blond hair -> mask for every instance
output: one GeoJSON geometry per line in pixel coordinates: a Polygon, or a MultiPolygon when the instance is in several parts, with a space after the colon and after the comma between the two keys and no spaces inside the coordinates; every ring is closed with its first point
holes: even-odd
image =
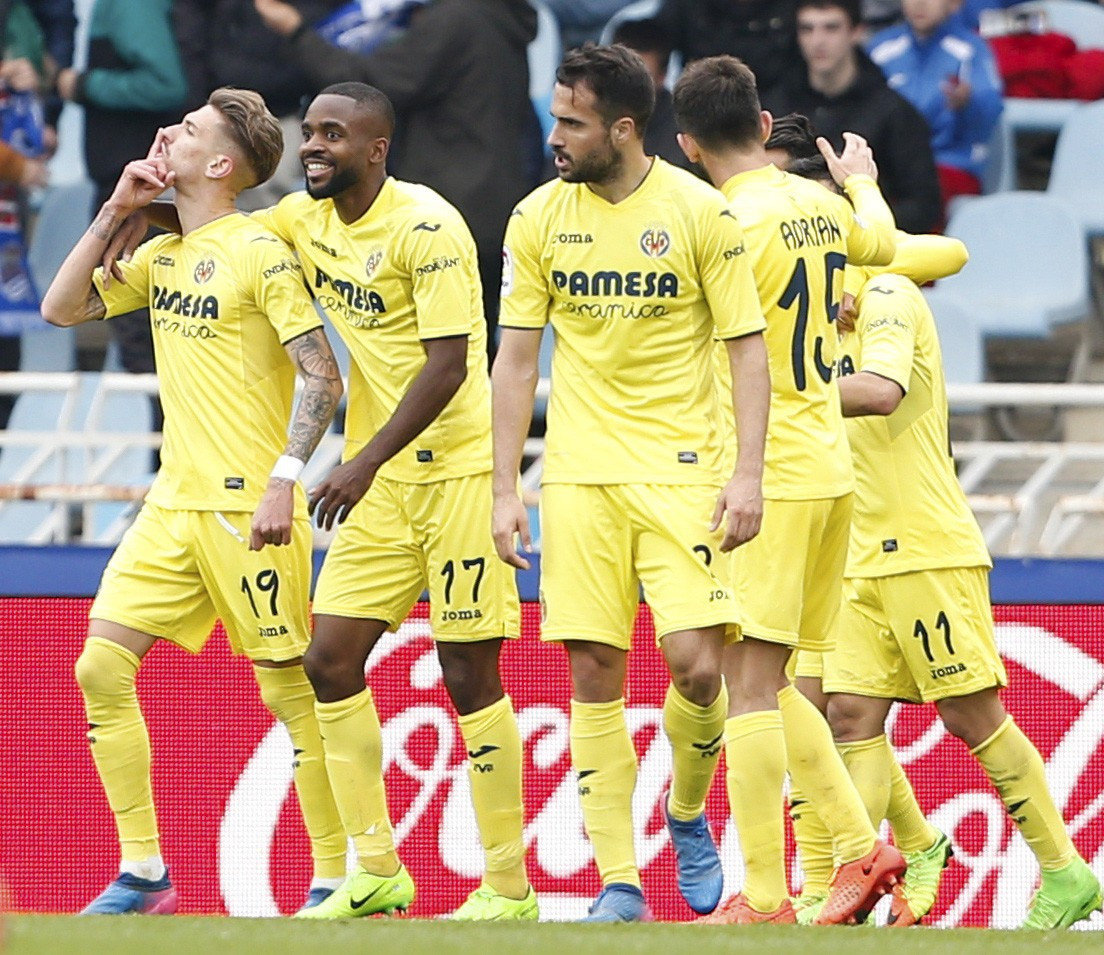
{"type": "Polygon", "coordinates": [[[278,120],[268,109],[261,94],[251,90],[223,87],[213,91],[206,102],[217,110],[232,141],[243,153],[251,174],[241,188],[249,188],[265,182],[273,175],[283,154],[284,144],[282,131],[278,120]]]}

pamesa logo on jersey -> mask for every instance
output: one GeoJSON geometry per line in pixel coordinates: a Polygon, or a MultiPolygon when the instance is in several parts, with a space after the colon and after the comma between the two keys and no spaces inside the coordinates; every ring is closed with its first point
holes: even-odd
{"type": "Polygon", "coordinates": [[[212,278],[215,272],[215,264],[212,259],[208,258],[200,261],[195,268],[194,273],[194,279],[197,284],[205,284],[212,278]]]}
{"type": "Polygon", "coordinates": [[[667,231],[659,227],[650,227],[643,232],[640,239],[640,247],[644,254],[652,258],[660,258],[670,250],[671,240],[667,231]]]}

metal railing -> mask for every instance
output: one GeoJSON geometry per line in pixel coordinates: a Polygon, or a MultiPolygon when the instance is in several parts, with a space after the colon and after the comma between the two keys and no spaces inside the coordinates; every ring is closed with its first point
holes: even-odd
{"type": "MultiPolygon", "coordinates": [[[[111,544],[123,533],[152,478],[147,468],[126,466],[126,455],[159,447],[160,435],[134,429],[134,422],[112,421],[111,400],[118,395],[156,395],[157,385],[154,375],[55,373],[0,373],[0,393],[54,398],[40,416],[17,413],[13,425],[0,436],[0,538],[10,540],[10,515],[22,505],[35,504],[39,510],[20,535],[25,542],[40,543],[80,540],[111,544]],[[115,518],[105,522],[96,520],[96,508],[115,503],[115,518]]],[[[1096,441],[959,441],[954,445],[960,478],[991,550],[997,555],[1063,555],[1104,556],[1104,424],[1096,441]]],[[[1104,385],[984,383],[949,387],[951,410],[977,412],[998,409],[1101,409],[1104,422],[1104,385]]],[[[537,497],[543,465],[543,438],[528,438],[522,485],[530,502],[537,497]]],[[[330,432],[304,472],[304,483],[310,483],[339,461],[343,438],[330,432]]],[[[537,398],[547,401],[550,382],[541,380],[537,398]]]]}

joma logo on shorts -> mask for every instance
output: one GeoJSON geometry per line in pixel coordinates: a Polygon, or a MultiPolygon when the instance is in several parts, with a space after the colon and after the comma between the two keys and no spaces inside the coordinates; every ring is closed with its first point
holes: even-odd
{"type": "Polygon", "coordinates": [[[466,609],[464,610],[446,610],[442,611],[441,618],[441,622],[450,622],[462,620],[482,619],[482,612],[478,609],[466,609]]]}
{"type": "Polygon", "coordinates": [[[258,635],[263,638],[268,638],[287,635],[289,632],[286,626],[282,625],[276,627],[258,627],[258,635]]]}
{"type": "Polygon", "coordinates": [[[949,666],[936,668],[932,668],[930,672],[933,679],[937,679],[958,674],[966,671],[967,667],[963,662],[949,666]]]}

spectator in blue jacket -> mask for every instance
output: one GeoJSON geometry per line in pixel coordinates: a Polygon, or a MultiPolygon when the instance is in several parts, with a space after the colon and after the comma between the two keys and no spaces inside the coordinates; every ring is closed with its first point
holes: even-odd
{"type": "Polygon", "coordinates": [[[910,101],[928,121],[944,204],[956,195],[981,193],[980,176],[986,162],[989,143],[1002,109],[1001,83],[993,55],[984,40],[961,24],[955,16],[962,0],[902,0],[905,22],[874,35],[868,46],[869,55],[886,76],[889,86],[910,101]]]}

